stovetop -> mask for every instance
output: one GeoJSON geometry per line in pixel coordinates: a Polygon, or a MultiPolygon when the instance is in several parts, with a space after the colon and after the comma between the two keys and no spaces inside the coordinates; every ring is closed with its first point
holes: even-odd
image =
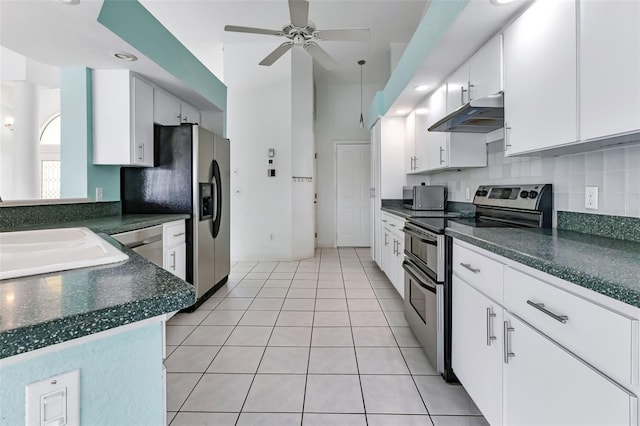
{"type": "Polygon", "coordinates": [[[457,217],[442,218],[433,217],[427,218],[410,218],[409,222],[438,234],[444,234],[445,229],[448,225],[449,222],[453,222],[472,227],[481,228],[489,227],[493,228],[516,227],[515,225],[504,223],[473,217],[457,217]]]}

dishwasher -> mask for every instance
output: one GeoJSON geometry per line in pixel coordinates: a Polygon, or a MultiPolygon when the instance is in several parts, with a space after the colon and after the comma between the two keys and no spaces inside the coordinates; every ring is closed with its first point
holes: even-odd
{"type": "Polygon", "coordinates": [[[130,249],[159,266],[163,268],[163,225],[158,225],[137,230],[111,235],[111,237],[115,239],[130,249]]]}

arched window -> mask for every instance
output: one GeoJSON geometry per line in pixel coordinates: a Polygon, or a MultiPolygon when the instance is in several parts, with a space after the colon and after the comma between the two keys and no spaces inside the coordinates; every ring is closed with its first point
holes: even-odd
{"type": "Polygon", "coordinates": [[[41,197],[45,199],[55,199],[60,198],[60,150],[61,134],[60,127],[61,117],[58,112],[44,122],[40,135],[41,178],[41,197]]]}

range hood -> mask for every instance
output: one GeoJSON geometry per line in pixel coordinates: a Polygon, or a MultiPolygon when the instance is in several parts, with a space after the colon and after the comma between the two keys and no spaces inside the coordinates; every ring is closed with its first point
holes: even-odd
{"type": "Polygon", "coordinates": [[[487,133],[504,127],[504,110],[503,93],[500,92],[496,94],[471,100],[470,102],[462,106],[429,127],[428,131],[437,132],[480,133],[487,133]]]}

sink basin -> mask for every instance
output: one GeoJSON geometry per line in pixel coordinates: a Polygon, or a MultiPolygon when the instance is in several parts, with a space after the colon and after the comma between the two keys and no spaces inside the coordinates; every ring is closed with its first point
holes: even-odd
{"type": "Polygon", "coordinates": [[[51,229],[0,233],[0,279],[5,279],[78,268],[114,263],[126,260],[128,256],[121,252],[87,228],[61,228],[51,229]]]}

